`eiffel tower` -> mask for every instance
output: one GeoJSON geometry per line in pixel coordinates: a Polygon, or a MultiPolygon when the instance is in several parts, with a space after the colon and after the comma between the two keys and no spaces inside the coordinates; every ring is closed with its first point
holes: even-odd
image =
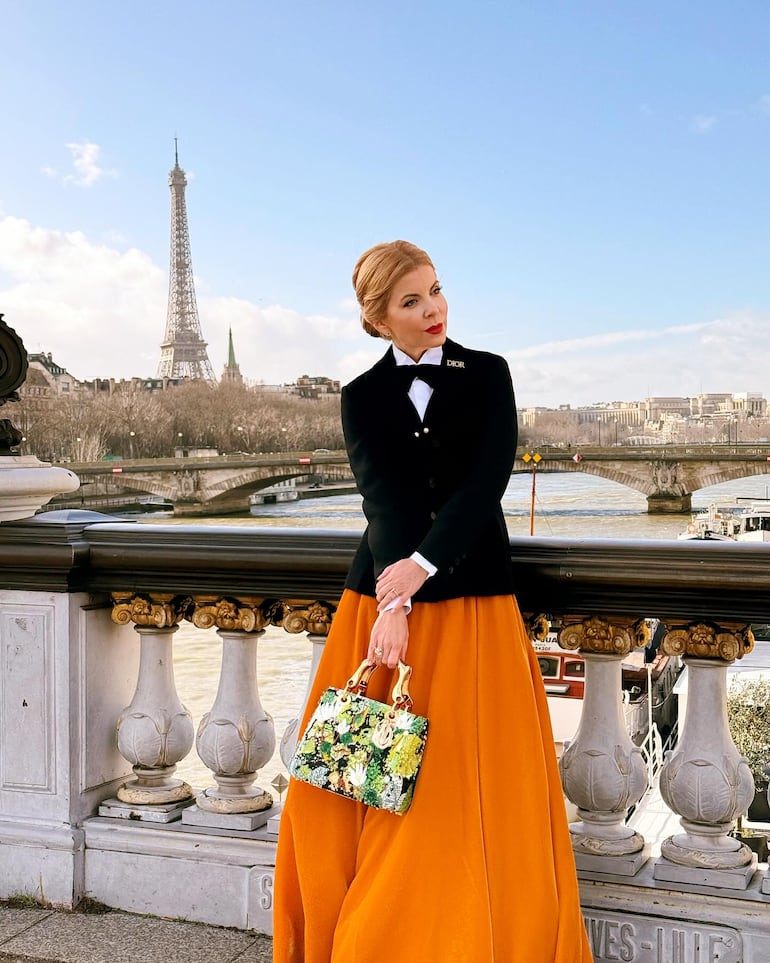
{"type": "Polygon", "coordinates": [[[195,295],[185,197],[186,175],[179,165],[177,141],[175,137],[175,164],[169,175],[169,184],[171,192],[171,233],[168,307],[164,341],[161,345],[161,357],[157,374],[157,378],[188,378],[217,382],[206,351],[207,343],[203,340],[195,295]]]}

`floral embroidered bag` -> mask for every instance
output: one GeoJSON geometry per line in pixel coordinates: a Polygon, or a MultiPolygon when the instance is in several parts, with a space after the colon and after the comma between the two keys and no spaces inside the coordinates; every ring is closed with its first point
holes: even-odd
{"type": "Polygon", "coordinates": [[[412,668],[399,662],[399,676],[393,691],[393,704],[389,705],[367,698],[364,692],[377,665],[364,660],[343,689],[331,687],[325,690],[301,738],[289,768],[291,775],[314,786],[334,792],[365,804],[401,815],[410,807],[426,741],[428,719],[410,712],[412,705],[408,685],[412,668]]]}

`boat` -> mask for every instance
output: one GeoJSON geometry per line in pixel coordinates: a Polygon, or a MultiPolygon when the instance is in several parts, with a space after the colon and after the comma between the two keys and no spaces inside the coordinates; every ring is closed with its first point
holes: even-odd
{"type": "Polygon", "coordinates": [[[730,541],[737,536],[738,526],[735,515],[735,506],[721,506],[711,503],[707,511],[694,514],[685,531],[678,535],[678,540],[695,540],[730,541]]]}
{"type": "Polygon", "coordinates": [[[275,483],[258,491],[249,496],[249,500],[250,506],[256,506],[296,501],[300,497],[296,487],[296,478],[290,478],[275,483]]]}
{"type": "Polygon", "coordinates": [[[711,503],[707,511],[695,514],[684,532],[677,536],[679,540],[699,539],[704,540],[766,541],[770,542],[770,499],[737,497],[734,504],[721,506],[711,503]]]}
{"type": "MultiPolygon", "coordinates": [[[[622,686],[623,712],[629,736],[636,745],[641,745],[649,738],[652,727],[664,740],[674,727],[677,719],[676,699],[671,698],[676,681],[683,668],[680,658],[666,655],[659,647],[666,629],[658,620],[652,619],[647,621],[650,627],[650,643],[646,648],[634,650],[622,662],[622,686]]],[[[579,653],[561,649],[558,645],[556,632],[551,632],[545,640],[533,643],[544,684],[550,713],[556,748],[558,756],[574,737],[580,721],[585,681],[585,662],[579,653]]]]}
{"type": "MultiPolygon", "coordinates": [[[[737,516],[738,525],[737,540],[754,542],[759,541],[770,542],[770,499],[752,499],[748,505],[744,507],[737,516]]],[[[743,500],[739,498],[736,502],[740,505],[743,500]]]]}

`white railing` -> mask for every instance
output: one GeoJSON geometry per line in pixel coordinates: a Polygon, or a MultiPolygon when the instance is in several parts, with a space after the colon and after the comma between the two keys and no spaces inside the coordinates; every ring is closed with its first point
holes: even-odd
{"type": "MultiPolygon", "coordinates": [[[[54,514],[0,529],[0,561],[8,587],[0,593],[0,632],[4,641],[0,720],[0,897],[26,891],[40,899],[70,906],[84,896],[124,909],[270,931],[272,878],[278,810],[259,774],[280,741],[287,755],[297,731],[277,732],[262,706],[257,667],[259,641],[266,624],[308,635],[308,646],[320,652],[357,538],[356,534],[139,526],[54,514]],[[170,666],[176,626],[185,620],[219,635],[223,645],[218,691],[196,739],[170,666]],[[178,763],[196,750],[211,773],[210,786],[196,796],[174,773],[178,763]]],[[[727,727],[725,678],[728,665],[751,649],[750,619],[763,620],[770,579],[764,547],[707,545],[519,539],[511,542],[523,610],[560,616],[560,645],[580,652],[587,666],[581,726],[560,761],[565,793],[578,808],[578,820],[571,828],[592,944],[597,961],[625,958],[640,963],[704,963],[692,947],[721,947],[711,960],[756,963],[770,959],[766,868],[730,831],[753,797],[752,775],[735,750],[727,727]],[[644,616],[659,616],[669,627],[662,646],[689,666],[689,697],[679,739],[661,761],[660,737],[653,726],[643,747],[630,740],[623,715],[621,660],[646,641],[644,616]],[[682,825],[664,837],[660,856],[651,856],[649,841],[627,824],[627,816],[658,774],[663,800],[682,825]]]]}

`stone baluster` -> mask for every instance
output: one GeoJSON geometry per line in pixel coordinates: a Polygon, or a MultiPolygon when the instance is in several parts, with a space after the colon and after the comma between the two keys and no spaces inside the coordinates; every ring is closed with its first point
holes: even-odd
{"type": "Polygon", "coordinates": [[[754,782],[745,758],[739,755],[729,731],[727,711],[727,666],[753,648],[753,638],[749,625],[722,626],[709,623],[694,623],[669,629],[661,645],[668,654],[682,656],[688,670],[688,692],[685,719],[676,749],[669,754],[661,770],[660,789],[666,804],[679,816],[684,833],[665,839],[654,868],[654,879],[735,889],[746,889],[756,867],[756,857],[746,845],[728,835],[737,817],[746,812],[754,794],[754,782]]]}
{"type": "Polygon", "coordinates": [[[197,794],[195,806],[185,811],[181,820],[186,824],[251,830],[265,824],[273,803],[272,794],[254,784],[258,772],[272,757],[275,747],[275,730],[272,717],[263,708],[259,695],[257,673],[257,645],[268,621],[258,599],[239,599],[217,596],[196,596],[190,618],[196,627],[204,629],[215,627],[222,641],[222,659],[218,689],[211,710],[203,716],[198,728],[196,746],[200,758],[213,773],[216,787],[210,787],[197,794]]]}
{"type": "Polygon", "coordinates": [[[179,700],[174,681],[172,641],[188,600],[182,597],[170,595],[136,595],[122,593],[114,595],[113,620],[119,624],[133,623],[141,641],[139,674],[132,702],[122,712],[117,723],[118,751],[131,763],[136,778],[123,784],[117,792],[117,801],[108,801],[100,807],[100,814],[121,815],[166,822],[177,817],[180,809],[189,804],[193,795],[191,787],[180,779],[173,778],[177,763],[189,753],[194,741],[194,726],[190,713],[179,700]],[[143,813],[141,807],[153,807],[143,813]]]}
{"type": "Polygon", "coordinates": [[[288,768],[295,751],[297,742],[300,735],[300,722],[304,715],[319,663],[325,647],[327,636],[324,634],[308,633],[308,640],[312,645],[312,653],[307,686],[302,706],[297,717],[290,720],[281,739],[280,748],[280,757],[284,764],[288,768]]]}
{"type": "Polygon", "coordinates": [[[574,738],[559,761],[563,787],[568,798],[577,805],[580,821],[569,825],[578,869],[627,876],[634,875],[648,858],[649,848],[642,837],[624,823],[628,809],[639,801],[647,785],[647,772],[641,751],[631,740],[626,727],[622,707],[621,662],[632,650],[648,642],[648,629],[644,620],[591,618],[565,619],[559,635],[559,645],[567,649],[578,649],[585,662],[585,689],[580,725],[574,738]]]}

